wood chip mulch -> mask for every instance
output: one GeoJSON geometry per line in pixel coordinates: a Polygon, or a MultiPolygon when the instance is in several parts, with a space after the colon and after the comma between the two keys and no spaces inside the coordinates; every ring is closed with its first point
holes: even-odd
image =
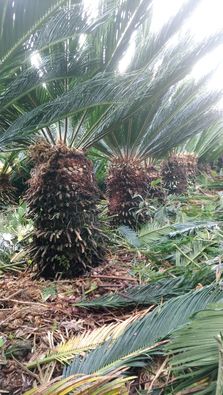
{"type": "Polygon", "coordinates": [[[129,313],[121,311],[110,311],[96,312],[74,307],[73,305],[85,297],[89,298],[113,292],[121,292],[130,285],[137,285],[137,279],[131,275],[131,254],[123,252],[118,252],[115,257],[110,257],[104,265],[94,269],[87,276],[69,280],[47,281],[33,279],[33,272],[21,273],[17,276],[10,274],[6,274],[0,278],[0,339],[3,338],[5,342],[3,348],[0,348],[0,394],[17,395],[23,394],[27,389],[32,388],[36,373],[27,371],[24,364],[35,359],[39,355],[63,340],[86,331],[114,322],[120,322],[133,314],[137,314],[136,310],[129,313]],[[52,289],[56,293],[46,300],[46,292],[52,289]]]}

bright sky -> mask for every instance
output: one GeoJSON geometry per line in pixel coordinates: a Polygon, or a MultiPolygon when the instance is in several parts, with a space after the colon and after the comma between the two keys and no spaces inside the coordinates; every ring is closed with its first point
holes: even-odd
{"type": "MultiPolygon", "coordinates": [[[[199,40],[206,36],[223,29],[223,0],[194,0],[198,4],[192,16],[185,23],[185,29],[193,36],[194,40],[199,40]]],[[[196,78],[200,77],[201,75],[218,66],[218,70],[213,73],[213,77],[210,83],[210,88],[219,88],[219,84],[223,87],[223,44],[222,46],[213,51],[207,56],[206,56],[197,63],[192,71],[192,75],[196,78]]],[[[153,9],[153,15],[151,28],[154,32],[159,31],[162,25],[166,23],[170,17],[174,15],[185,1],[186,0],[154,0],[153,9]]],[[[135,51],[135,42],[133,38],[128,49],[119,64],[119,70],[122,74],[126,71],[135,51]]]]}

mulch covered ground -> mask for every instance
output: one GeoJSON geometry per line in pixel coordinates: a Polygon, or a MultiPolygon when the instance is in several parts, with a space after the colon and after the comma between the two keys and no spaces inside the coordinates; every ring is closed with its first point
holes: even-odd
{"type": "MultiPolygon", "coordinates": [[[[85,277],[72,280],[63,280],[53,281],[35,280],[30,272],[21,273],[17,276],[10,274],[6,274],[0,278],[0,338],[4,338],[5,344],[0,350],[0,394],[21,394],[31,387],[38,377],[38,371],[31,372],[25,367],[25,363],[31,361],[54,345],[59,343],[63,340],[90,329],[114,322],[120,322],[129,317],[130,314],[122,311],[113,311],[94,312],[79,308],[73,305],[85,297],[93,297],[111,292],[121,292],[130,285],[137,285],[137,279],[131,275],[131,253],[118,252],[116,256],[111,258],[103,265],[95,269],[85,277]]],[[[138,312],[134,311],[131,315],[138,312]]]]}

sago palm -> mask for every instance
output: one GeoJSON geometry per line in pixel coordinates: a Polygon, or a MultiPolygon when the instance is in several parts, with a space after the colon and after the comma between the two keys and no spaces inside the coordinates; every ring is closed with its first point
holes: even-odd
{"type": "Polygon", "coordinates": [[[223,129],[221,120],[213,123],[210,127],[205,128],[199,133],[181,144],[172,151],[167,159],[163,161],[162,168],[162,178],[164,187],[171,193],[186,193],[189,184],[194,182],[199,169],[208,169],[207,166],[211,161],[216,161],[220,156],[223,151],[222,136],[223,138],[223,129]]]}
{"type": "Polygon", "coordinates": [[[163,183],[163,186],[168,193],[173,194],[182,194],[187,192],[189,183],[195,181],[198,169],[198,161],[197,156],[193,153],[186,152],[178,153],[174,151],[170,153],[167,159],[163,161],[161,168],[161,175],[163,183]]]}

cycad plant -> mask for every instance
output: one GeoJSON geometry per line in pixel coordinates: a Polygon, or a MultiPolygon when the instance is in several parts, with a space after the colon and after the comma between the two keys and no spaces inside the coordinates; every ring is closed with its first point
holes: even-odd
{"type": "Polygon", "coordinates": [[[191,153],[179,153],[173,152],[168,158],[167,160],[163,161],[161,169],[161,175],[163,183],[164,188],[171,194],[179,194],[186,193],[188,188],[188,183],[194,181],[198,170],[197,165],[198,160],[196,155],[191,153]]]}
{"type": "Polygon", "coordinates": [[[205,128],[199,133],[181,144],[177,147],[174,150],[167,160],[163,161],[162,168],[162,177],[164,185],[167,191],[178,194],[187,192],[188,185],[194,182],[199,171],[209,173],[211,170],[209,163],[217,160],[223,151],[222,139],[223,133],[222,123],[220,119],[218,122],[214,123],[209,127],[205,128]]]}
{"type": "Polygon", "coordinates": [[[139,220],[141,222],[146,219],[141,214],[136,217],[135,212],[142,200],[146,198],[149,184],[148,183],[148,179],[146,171],[141,165],[140,161],[121,158],[114,158],[109,168],[109,172],[107,178],[107,187],[108,205],[109,215],[112,216],[113,224],[120,224],[129,225],[134,228],[139,220]]]}

